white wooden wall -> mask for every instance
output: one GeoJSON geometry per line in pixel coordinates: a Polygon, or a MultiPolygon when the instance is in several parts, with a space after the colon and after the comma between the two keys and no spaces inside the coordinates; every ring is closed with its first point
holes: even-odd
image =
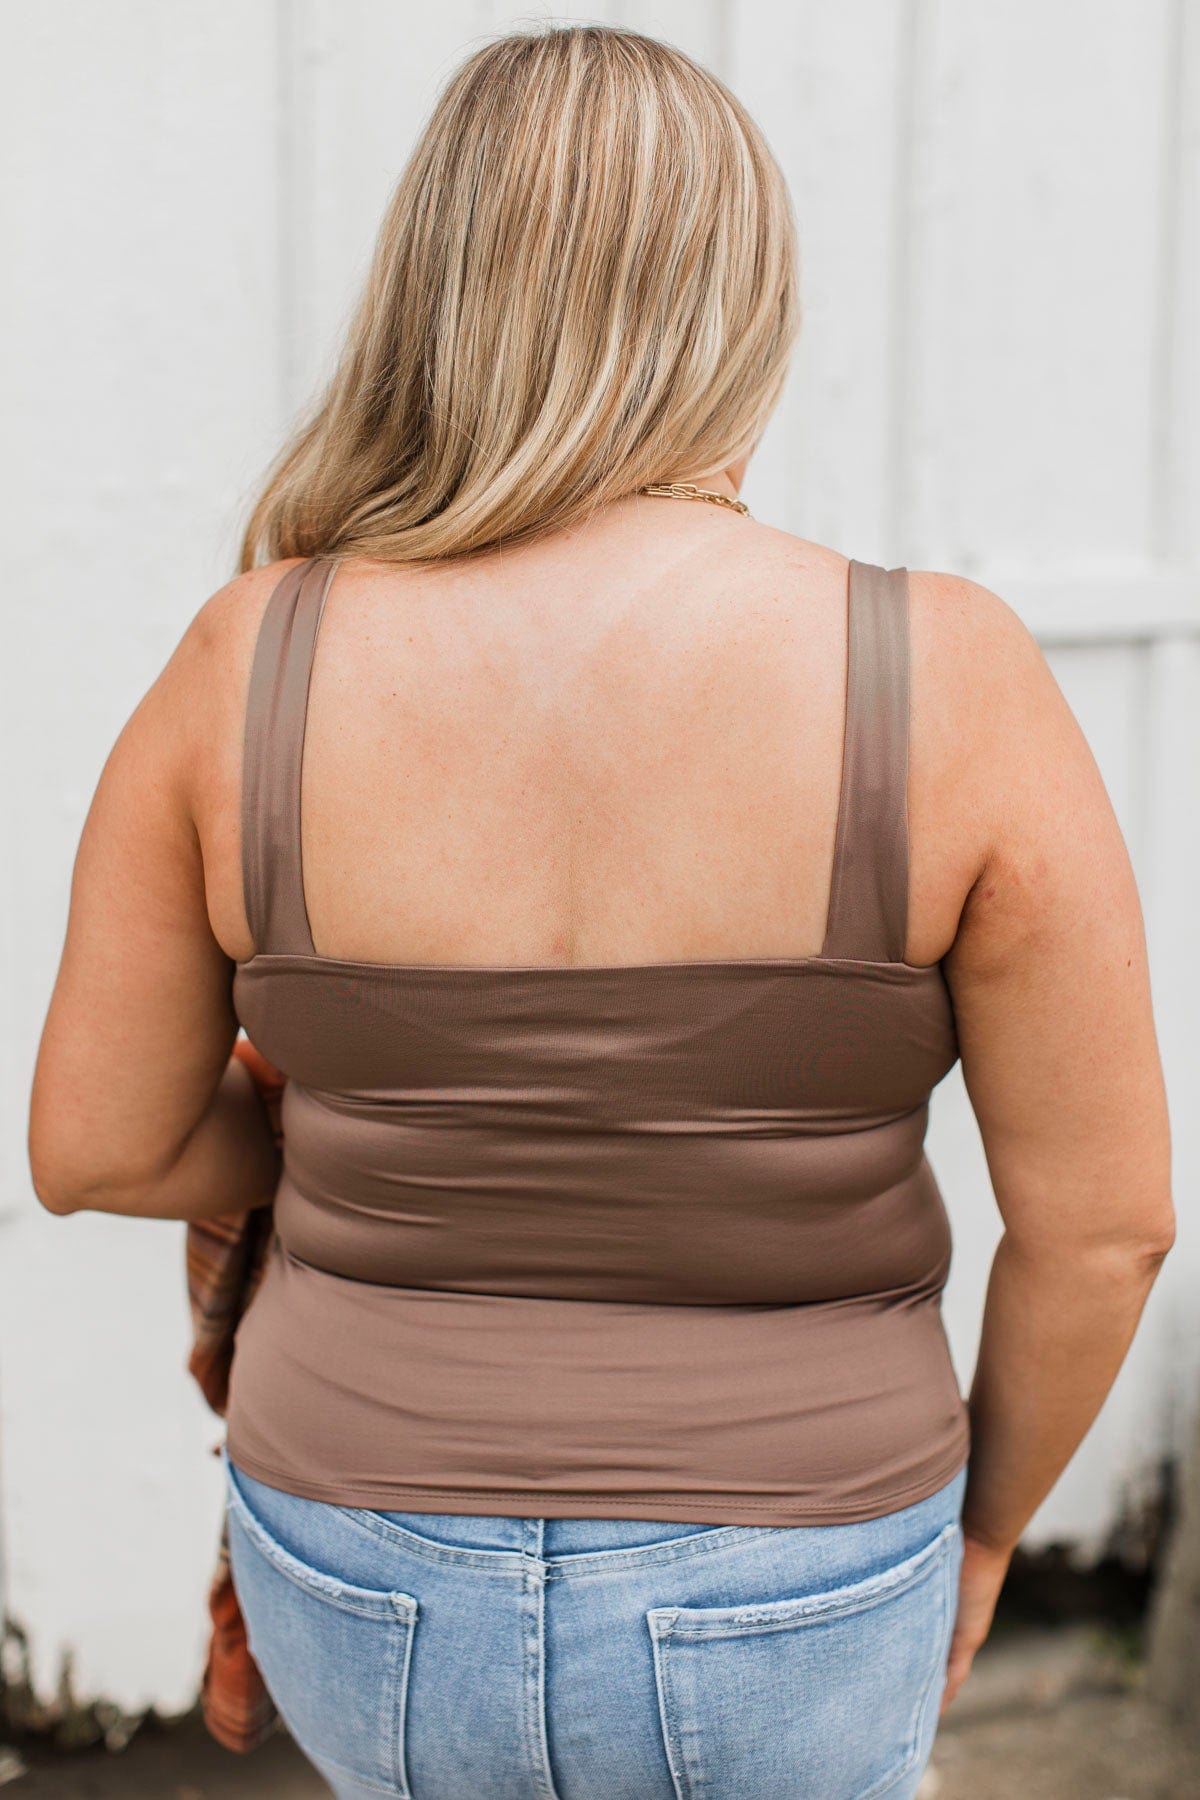
{"type": "MultiPolygon", "coordinates": [[[[243,505],[296,408],[327,366],[364,268],[385,199],[438,87],[463,53],[499,27],[546,15],[463,0],[420,9],[377,0],[44,0],[7,10],[1,225],[8,271],[0,294],[5,379],[4,842],[13,847],[0,915],[8,1008],[0,1045],[0,1527],[7,1606],[32,1637],[38,1686],[50,1693],[69,1647],[78,1696],[182,1708],[194,1697],[205,1637],[204,1597],[218,1525],[218,1431],[186,1376],[182,1227],[91,1216],[51,1220],[32,1196],[24,1153],[29,1078],[65,926],[71,858],[104,755],[196,609],[229,575],[243,505]]],[[[1152,1490],[1157,1461],[1182,1439],[1200,1373],[1197,1080],[1200,709],[1200,358],[1198,354],[1200,5],[1188,0],[915,0],[632,0],[590,12],[677,41],[726,77],[760,120],[787,172],[799,217],[806,319],[793,377],[746,485],[755,513],[865,559],[967,572],[1003,593],[1038,633],[1097,755],[1135,859],[1144,899],[1174,1123],[1180,1234],[1129,1360],[1094,1430],[1029,1530],[1029,1543],[1065,1536],[1094,1551],[1115,1519],[1152,1490]]],[[[961,1385],[968,1386],[997,1219],[975,1126],[956,1071],[935,1095],[931,1148],[958,1243],[945,1309],[961,1385]]]]}

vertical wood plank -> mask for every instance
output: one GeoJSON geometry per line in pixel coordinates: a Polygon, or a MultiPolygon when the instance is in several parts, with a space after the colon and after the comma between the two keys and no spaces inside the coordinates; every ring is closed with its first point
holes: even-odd
{"type": "Polygon", "coordinates": [[[1173,0],[1168,48],[1172,69],[1164,127],[1169,147],[1170,175],[1166,185],[1161,309],[1162,343],[1158,405],[1160,465],[1156,471],[1160,500],[1159,545],[1162,556],[1188,564],[1200,588],[1200,436],[1200,296],[1200,10],[1189,0],[1173,0]]]}
{"type": "Polygon", "coordinates": [[[755,511],[799,535],[831,543],[857,558],[894,563],[904,559],[892,505],[897,369],[897,269],[904,261],[904,223],[899,188],[905,164],[909,6],[886,0],[854,0],[835,6],[816,0],[781,8],[770,0],[743,0],[732,12],[731,83],[763,128],[788,181],[797,217],[803,324],[789,383],[747,478],[746,495],[755,511]]]}
{"type": "Polygon", "coordinates": [[[8,441],[4,715],[9,843],[22,845],[4,894],[5,1032],[13,1077],[2,1097],[8,1171],[0,1225],[0,1467],[9,1608],[30,1633],[39,1690],[54,1694],[62,1650],[72,1647],[78,1697],[101,1694],[127,1707],[189,1705],[196,1692],[218,1518],[218,1468],[205,1451],[218,1434],[183,1366],[187,1345],[182,1226],[84,1216],[61,1222],[42,1211],[30,1189],[24,1143],[29,1081],[63,939],[73,852],[105,755],[201,603],[232,571],[233,525],[244,481],[277,428],[274,10],[262,1],[185,0],[166,8],[125,0],[94,8],[52,0],[9,15],[0,189],[7,271],[1,297],[8,441]]]}
{"type": "Polygon", "coordinates": [[[1170,142],[1162,120],[1170,86],[1171,0],[1110,0],[1083,15],[1076,6],[1019,0],[999,9],[983,0],[920,0],[912,196],[910,485],[906,508],[913,554],[927,564],[968,570],[975,549],[1061,561],[1081,554],[1143,552],[1152,545],[1156,364],[1170,142]]]}

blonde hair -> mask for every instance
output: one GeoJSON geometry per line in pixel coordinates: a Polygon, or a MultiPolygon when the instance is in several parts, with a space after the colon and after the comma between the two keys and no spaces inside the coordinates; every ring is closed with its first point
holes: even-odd
{"type": "Polygon", "coordinates": [[[506,34],[473,53],[449,79],[401,175],[384,217],[365,286],[337,366],[321,398],[274,463],[245,530],[240,569],[287,557],[335,554],[406,563],[464,556],[579,521],[595,508],[651,482],[710,474],[752,451],[779,396],[799,322],[792,207],[781,172],[750,115],[720,80],[673,46],[622,28],[586,24],[506,34]]]}

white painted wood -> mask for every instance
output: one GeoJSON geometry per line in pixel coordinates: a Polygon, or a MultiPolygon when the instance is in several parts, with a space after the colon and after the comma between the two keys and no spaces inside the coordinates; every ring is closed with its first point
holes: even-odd
{"type": "Polygon", "coordinates": [[[905,8],[884,0],[854,0],[846,6],[811,0],[785,7],[772,0],[744,0],[731,9],[731,85],[762,126],[786,177],[796,213],[803,316],[801,336],[788,385],[748,474],[745,494],[754,511],[808,537],[835,544],[861,559],[896,561],[889,542],[898,397],[896,347],[903,314],[896,273],[902,256],[897,198],[903,164],[905,98],[899,77],[906,66],[905,8]]]}
{"type": "MultiPolygon", "coordinates": [[[[10,1000],[0,1107],[0,1544],[8,1608],[31,1634],[40,1689],[51,1692],[69,1646],[80,1698],[102,1693],[127,1707],[187,1705],[199,1674],[220,1490],[207,1448],[219,1435],[187,1378],[181,1227],[97,1218],[51,1221],[30,1194],[24,1144],[29,1075],[63,932],[72,855],[104,754],[201,601],[230,574],[245,503],[283,435],[331,369],[391,191],[439,88],[464,55],[496,32],[546,18],[618,22],[673,40],[725,78],[762,124],[787,177],[798,222],[804,327],[792,375],[746,484],[755,513],[862,558],[967,573],[1009,600],[1039,637],[1093,747],[1127,837],[1144,898],[1159,1030],[1172,1108],[1181,1231],[1118,1386],[1027,1536],[1099,1550],[1122,1512],[1153,1493],[1160,1459],[1184,1441],[1200,1373],[1200,1243],[1189,1200],[1200,1173],[1195,925],[1200,873],[1200,349],[1200,10],[1185,0],[1017,0],[1002,8],[977,0],[604,0],[592,9],[464,0],[425,10],[370,0],[49,1],[9,12],[0,182],[7,443],[2,485],[11,507],[2,701],[9,778],[0,790],[11,859],[2,896],[0,943],[10,1000]]],[[[968,1386],[997,1217],[974,1120],[957,1070],[935,1094],[929,1147],[956,1229],[946,1319],[962,1386],[968,1386]]]]}
{"type": "Polygon", "coordinates": [[[383,213],[404,162],[442,84],[475,37],[482,41],[492,31],[485,6],[399,7],[372,0],[298,0],[280,5],[287,158],[281,174],[290,224],[281,273],[291,306],[292,330],[288,404],[298,407],[313,394],[331,368],[365,277],[383,213]]]}
{"type": "Polygon", "coordinates": [[[1152,562],[1142,557],[1123,559],[1112,557],[1098,560],[1090,571],[1084,558],[1077,558],[1060,575],[1052,572],[1046,561],[1039,567],[1003,563],[978,567],[971,578],[1006,598],[1043,645],[1117,641],[1135,645],[1173,635],[1186,636],[1200,633],[1200,576],[1184,567],[1152,562]]]}
{"type": "Polygon", "coordinates": [[[925,0],[917,9],[915,148],[909,196],[911,305],[906,535],[923,561],[965,570],[984,546],[995,555],[1126,555],[1152,543],[1156,380],[1163,280],[1167,134],[1162,123],[1171,70],[1170,0],[1107,0],[1090,8],[1016,0],[1000,9],[981,0],[925,0]]]}
{"type": "Polygon", "coordinates": [[[11,860],[4,897],[4,1191],[0,1199],[0,1479],[9,1610],[30,1635],[39,1690],[54,1695],[62,1651],[72,1650],[77,1695],[103,1694],[126,1706],[186,1706],[196,1691],[218,1517],[217,1469],[205,1449],[216,1436],[183,1365],[187,1344],[180,1226],[89,1217],[58,1221],[41,1210],[29,1186],[25,1133],[30,1076],[65,926],[72,857],[104,757],[200,603],[232,574],[233,522],[248,483],[279,432],[275,9],[228,0],[179,0],[169,8],[122,0],[97,8],[55,0],[7,14],[2,146],[5,568],[5,800],[11,860]]]}

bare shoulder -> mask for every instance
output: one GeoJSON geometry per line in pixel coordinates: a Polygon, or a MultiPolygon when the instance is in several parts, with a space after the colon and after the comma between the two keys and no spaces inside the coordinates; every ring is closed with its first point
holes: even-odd
{"type": "Polygon", "coordinates": [[[908,578],[915,722],[914,755],[940,755],[962,812],[975,821],[985,858],[992,856],[1018,815],[1044,787],[1043,774],[1057,756],[1079,776],[1086,777],[1091,755],[1039,643],[1016,609],[1004,598],[969,577],[936,571],[912,570],[908,578]]]}
{"type": "MultiPolygon", "coordinates": [[[[826,585],[841,596],[845,595],[850,558],[834,547],[798,536],[781,528],[754,520],[748,535],[751,550],[748,557],[739,537],[731,538],[729,547],[739,567],[749,567],[751,572],[759,571],[769,582],[789,573],[803,578],[805,593],[810,592],[813,584],[826,585]]],[[[790,583],[778,584],[780,596],[795,591],[790,583]]]]}
{"type": "Polygon", "coordinates": [[[231,772],[227,765],[235,754],[240,755],[241,735],[239,724],[244,710],[255,644],[269,597],[286,571],[304,558],[295,558],[261,566],[237,575],[205,599],[190,620],[156,685],[186,740],[186,762],[189,769],[189,796],[194,818],[207,810],[213,792],[218,791],[231,772]]]}
{"type": "Polygon", "coordinates": [[[296,557],[262,565],[233,577],[204,601],[189,624],[178,649],[198,665],[207,662],[209,674],[227,658],[237,659],[256,638],[270,596],[286,572],[305,559],[296,557]]]}
{"type": "Polygon", "coordinates": [[[984,691],[1043,684],[1050,672],[1038,642],[1013,606],[987,587],[965,576],[929,570],[909,570],[909,610],[914,657],[954,678],[955,691],[976,700],[984,691]]]}
{"type": "Polygon", "coordinates": [[[946,970],[959,988],[1015,970],[1023,980],[1044,956],[1063,969],[1077,953],[1085,966],[1091,952],[1141,939],[1140,909],[1129,856],[1093,751],[1037,640],[1010,604],[980,584],[962,577],[920,570],[911,579],[914,657],[938,677],[927,682],[927,694],[959,742],[953,779],[981,835],[984,854],[946,970]]]}
{"type": "Polygon", "coordinates": [[[305,559],[293,558],[254,568],[236,576],[205,599],[189,622],[163,675],[170,677],[180,701],[198,716],[219,714],[228,705],[237,705],[242,699],[256,640],[269,598],[286,571],[305,559]]]}
{"type": "MultiPolygon", "coordinates": [[[[1013,606],[999,595],[968,577],[948,572],[912,569],[907,572],[914,696],[914,722],[926,738],[952,733],[957,759],[973,749],[994,749],[996,731],[1003,733],[1019,709],[1027,715],[1041,711],[1048,727],[1056,711],[1057,686],[1038,642],[1013,606]]],[[[825,592],[838,605],[844,605],[850,558],[837,549],[769,527],[760,531],[749,566],[771,580],[784,570],[804,577],[802,593],[806,602],[817,592],[825,592]]],[[[796,593],[795,583],[780,583],[779,593],[796,593]]]]}

